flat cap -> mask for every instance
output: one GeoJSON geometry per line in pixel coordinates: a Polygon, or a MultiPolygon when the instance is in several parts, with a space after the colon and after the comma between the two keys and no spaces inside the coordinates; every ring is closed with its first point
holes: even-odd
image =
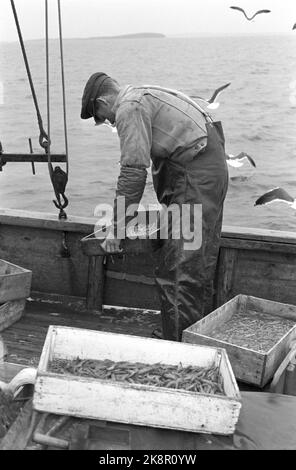
{"type": "Polygon", "coordinates": [[[95,73],[90,76],[85,86],[82,98],[81,119],[87,119],[93,117],[93,104],[95,100],[99,95],[101,87],[104,82],[107,78],[111,78],[107,74],[103,73],[95,73]]]}

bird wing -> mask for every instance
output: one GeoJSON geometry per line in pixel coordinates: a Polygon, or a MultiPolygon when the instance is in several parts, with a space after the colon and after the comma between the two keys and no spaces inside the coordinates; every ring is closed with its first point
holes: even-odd
{"type": "Polygon", "coordinates": [[[246,14],[244,10],[244,9],[241,8],[236,6],[230,6],[230,8],[236,10],[241,11],[248,20],[250,20],[250,19],[246,14]]]}
{"type": "Polygon", "coordinates": [[[207,109],[209,109],[214,110],[218,108],[220,104],[216,102],[214,103],[209,103],[209,101],[199,96],[194,95],[190,95],[190,98],[193,99],[197,99],[207,104],[207,109]]]}
{"type": "Polygon", "coordinates": [[[255,201],[255,205],[262,205],[270,203],[277,201],[284,202],[290,204],[294,203],[294,198],[293,198],[282,188],[278,187],[271,190],[264,194],[255,201]]]}
{"type": "Polygon", "coordinates": [[[235,160],[227,159],[227,164],[232,167],[237,168],[241,167],[243,164],[242,162],[235,160]]]}
{"type": "Polygon", "coordinates": [[[292,30],[296,29],[296,23],[295,23],[292,29],[292,30]]]}
{"type": "Polygon", "coordinates": [[[259,10],[249,19],[251,20],[257,16],[258,14],[265,13],[269,13],[272,11],[265,9],[261,10],[259,10]]]}
{"type": "Polygon", "coordinates": [[[206,100],[210,103],[213,103],[218,95],[226,88],[232,83],[230,82],[228,83],[227,84],[220,87],[216,89],[210,99],[206,100]]]}
{"type": "Polygon", "coordinates": [[[212,103],[208,104],[207,109],[213,110],[217,109],[220,105],[219,103],[215,102],[216,103],[212,103]]]}
{"type": "Polygon", "coordinates": [[[240,160],[247,159],[248,159],[248,160],[253,167],[256,167],[256,164],[252,157],[250,157],[247,153],[243,152],[241,152],[241,153],[234,157],[232,158],[234,158],[240,161],[240,160]]]}

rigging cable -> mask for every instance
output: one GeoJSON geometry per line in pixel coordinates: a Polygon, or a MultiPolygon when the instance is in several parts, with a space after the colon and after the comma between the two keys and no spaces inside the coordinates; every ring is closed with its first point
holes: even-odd
{"type": "Polygon", "coordinates": [[[63,109],[64,121],[64,129],[66,153],[66,173],[58,166],[53,169],[51,161],[51,156],[50,147],[51,143],[50,136],[50,101],[49,78],[49,48],[48,25],[48,1],[45,0],[45,19],[46,53],[46,78],[47,100],[47,123],[48,129],[47,133],[45,132],[32,78],[19,22],[14,0],[10,0],[23,56],[33,99],[36,111],[40,134],[39,137],[39,144],[45,151],[47,155],[49,173],[57,201],[53,201],[56,207],[60,210],[59,217],[61,219],[66,219],[67,215],[64,211],[68,204],[68,200],[64,193],[68,180],[69,167],[68,158],[68,144],[67,137],[66,114],[65,86],[64,79],[64,64],[63,57],[62,34],[61,15],[60,0],[58,0],[59,34],[60,38],[61,66],[62,72],[63,109]],[[61,200],[61,195],[64,201],[62,204],[61,200]]]}
{"type": "Polygon", "coordinates": [[[36,111],[40,134],[39,137],[39,144],[46,152],[49,144],[49,139],[44,129],[41,114],[39,108],[35,91],[32,78],[28,61],[24,44],[21,31],[15,6],[14,0],[10,0],[13,13],[18,34],[22,52],[28,77],[32,95],[36,111]]]}
{"type": "Polygon", "coordinates": [[[66,158],[66,170],[67,176],[69,173],[68,150],[67,128],[66,104],[65,89],[64,63],[63,52],[62,31],[62,24],[61,11],[60,0],[58,0],[58,8],[59,30],[60,47],[61,69],[62,85],[63,107],[64,131],[65,146],[66,158]]]}
{"type": "MultiPolygon", "coordinates": [[[[61,62],[62,78],[63,105],[64,127],[64,132],[66,152],[66,173],[58,166],[53,169],[51,158],[50,146],[49,144],[47,153],[48,159],[48,168],[50,177],[56,197],[57,201],[53,200],[56,207],[60,210],[59,219],[67,219],[67,216],[64,210],[68,204],[68,200],[65,194],[65,190],[68,180],[69,165],[68,162],[68,144],[67,137],[66,114],[65,86],[64,79],[64,69],[63,54],[62,39],[61,16],[60,2],[58,1],[59,31],[60,41],[61,62]],[[62,204],[60,195],[64,201],[62,204]]],[[[49,143],[50,141],[50,98],[49,75],[49,45],[48,22],[48,0],[45,0],[45,31],[46,53],[46,79],[47,101],[47,113],[48,129],[49,143]]]]}
{"type": "Polygon", "coordinates": [[[47,128],[49,140],[49,143],[47,151],[48,159],[48,164],[50,176],[52,179],[53,168],[52,168],[50,152],[50,105],[49,84],[49,54],[48,33],[48,4],[47,0],[45,0],[45,32],[46,64],[46,85],[47,107],[47,128]]]}

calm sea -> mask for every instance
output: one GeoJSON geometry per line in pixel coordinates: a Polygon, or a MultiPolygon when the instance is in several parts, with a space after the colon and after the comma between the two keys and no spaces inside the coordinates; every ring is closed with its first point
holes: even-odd
{"type": "MultiPolygon", "coordinates": [[[[220,107],[211,115],[224,124],[227,152],[233,154],[245,151],[253,157],[257,165],[255,170],[246,164],[241,169],[230,169],[231,180],[225,205],[224,224],[294,231],[296,224],[296,212],[286,204],[276,203],[268,206],[254,207],[254,201],[267,190],[280,185],[296,198],[296,33],[283,36],[254,36],[141,39],[64,39],[64,51],[70,169],[68,188],[69,204],[68,214],[91,217],[97,204],[112,201],[119,168],[118,163],[120,155],[118,137],[105,126],[95,127],[91,120],[80,120],[80,104],[84,85],[90,74],[99,71],[104,71],[118,80],[120,84],[154,84],[178,89],[186,93],[209,97],[215,88],[231,81],[231,86],[219,96],[220,107]]],[[[39,152],[37,120],[19,44],[3,42],[0,46],[0,77],[3,87],[3,102],[0,106],[0,138],[5,152],[29,152],[28,137],[32,137],[34,151],[39,152]]],[[[55,213],[52,189],[45,164],[36,164],[37,174],[33,177],[30,164],[6,164],[0,175],[0,207],[55,213]]],[[[50,40],[51,120],[52,152],[64,152],[61,78],[58,40],[50,40]]],[[[43,41],[36,40],[26,44],[30,66],[45,127],[46,121],[45,49],[43,41]]],[[[156,202],[149,176],[143,199],[143,203],[156,202]]]]}

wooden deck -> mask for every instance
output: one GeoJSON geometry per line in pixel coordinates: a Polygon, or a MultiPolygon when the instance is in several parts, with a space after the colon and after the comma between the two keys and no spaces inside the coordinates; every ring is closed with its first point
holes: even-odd
{"type": "MultiPolygon", "coordinates": [[[[151,337],[152,333],[156,328],[161,330],[161,319],[160,312],[155,310],[133,309],[119,307],[105,306],[102,312],[96,311],[90,312],[85,305],[85,299],[37,293],[32,295],[32,300],[27,301],[25,311],[21,319],[0,333],[8,353],[5,359],[6,363],[37,367],[43,347],[49,325],[69,326],[79,328],[83,328],[144,337],[151,337]]],[[[244,391],[269,391],[269,383],[263,389],[238,381],[239,390],[244,391]]],[[[13,365],[11,379],[16,372],[13,365]]],[[[1,374],[0,368],[0,380],[6,380],[1,374]]]]}
{"type": "Polygon", "coordinates": [[[159,312],[148,310],[116,308],[105,306],[102,312],[89,313],[85,308],[85,299],[63,298],[56,296],[45,297],[37,294],[33,296],[32,300],[27,301],[25,312],[20,320],[1,332],[1,336],[7,348],[8,354],[6,358],[6,362],[37,366],[43,346],[49,325],[59,325],[96,330],[107,331],[118,333],[150,337],[154,329],[160,327],[161,321],[159,312]]]}
{"type": "MultiPolygon", "coordinates": [[[[291,430],[295,428],[295,397],[261,392],[269,391],[267,386],[257,394],[255,388],[242,383],[238,383],[243,399],[243,405],[237,428],[233,436],[219,436],[188,433],[106,422],[98,422],[98,426],[92,426],[89,432],[92,439],[87,443],[88,449],[97,450],[157,449],[200,450],[281,449],[295,449],[295,439],[291,430]]],[[[117,308],[105,306],[102,312],[90,312],[86,310],[84,298],[75,298],[34,293],[31,299],[27,301],[25,312],[21,319],[0,333],[8,351],[6,362],[27,366],[37,366],[49,325],[61,325],[149,337],[154,329],[160,327],[161,318],[159,312],[148,310],[117,308]]],[[[26,435],[23,430],[29,427],[31,412],[29,401],[20,419],[16,421],[7,435],[0,443],[0,449],[23,449],[26,435]]],[[[74,422],[79,424],[82,420],[71,418],[70,423],[74,422]]],[[[30,449],[41,448],[36,443],[30,449]]],[[[19,366],[15,365],[16,370],[11,372],[13,377],[19,366]]]]}

